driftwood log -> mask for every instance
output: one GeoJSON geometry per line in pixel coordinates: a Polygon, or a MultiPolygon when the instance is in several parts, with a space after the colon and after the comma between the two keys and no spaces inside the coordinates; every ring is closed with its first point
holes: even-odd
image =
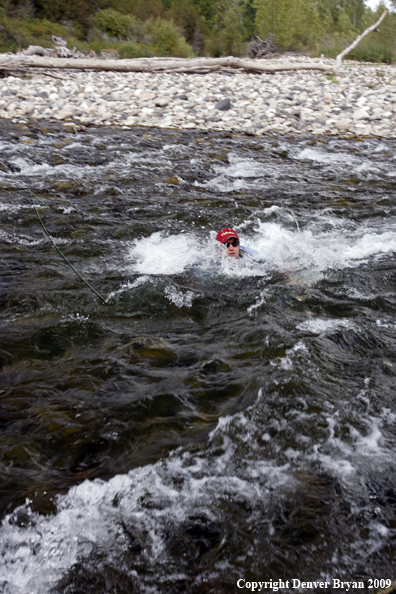
{"type": "Polygon", "coordinates": [[[332,70],[331,66],[318,62],[305,63],[301,62],[278,64],[269,64],[261,60],[243,59],[234,57],[216,58],[195,58],[191,59],[154,57],[155,58],[117,59],[102,60],[98,59],[72,59],[17,55],[0,55],[0,71],[25,70],[29,68],[58,69],[99,70],[121,72],[178,72],[183,73],[207,71],[243,71],[261,73],[265,72],[270,73],[282,71],[305,70],[316,70],[328,72],[332,70]]]}

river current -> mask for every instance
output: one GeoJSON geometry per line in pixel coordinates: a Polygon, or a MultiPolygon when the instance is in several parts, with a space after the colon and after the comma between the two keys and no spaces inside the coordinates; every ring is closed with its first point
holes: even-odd
{"type": "Polygon", "coordinates": [[[395,579],[396,533],[396,142],[388,140],[236,135],[151,129],[95,129],[79,134],[3,124],[0,133],[0,369],[0,592],[4,594],[151,593],[207,593],[244,592],[236,581],[317,580],[364,581],[364,591],[371,592],[369,579],[395,579]],[[262,253],[263,262],[228,260],[214,237],[221,227],[234,227],[244,244],[262,253]],[[52,239],[85,279],[107,300],[107,305],[88,289],[54,249],[41,225],[28,191],[35,192],[38,212],[52,239]]]}

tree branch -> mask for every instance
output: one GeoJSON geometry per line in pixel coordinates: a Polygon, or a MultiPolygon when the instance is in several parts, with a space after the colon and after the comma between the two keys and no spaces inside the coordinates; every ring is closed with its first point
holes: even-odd
{"type": "Polygon", "coordinates": [[[378,21],[373,25],[365,30],[361,35],[356,38],[354,42],[336,57],[336,61],[335,68],[338,69],[341,65],[343,57],[346,55],[359,44],[362,39],[371,32],[376,30],[386,15],[388,10],[385,10],[378,21]]]}

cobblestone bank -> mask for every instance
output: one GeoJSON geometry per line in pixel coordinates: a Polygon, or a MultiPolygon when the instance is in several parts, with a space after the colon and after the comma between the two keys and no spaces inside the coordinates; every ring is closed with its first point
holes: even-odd
{"type": "MultiPolygon", "coordinates": [[[[79,128],[94,125],[146,126],[189,129],[224,130],[259,135],[264,132],[330,134],[390,137],[396,136],[396,70],[394,66],[345,62],[338,75],[326,74],[316,71],[297,71],[273,74],[222,73],[176,74],[120,73],[88,71],[83,72],[69,71],[34,72],[32,76],[23,78],[11,76],[1,81],[0,94],[0,118],[11,119],[14,123],[40,119],[61,122],[66,126],[79,128]]],[[[303,57],[288,58],[293,62],[316,60],[303,57]]],[[[282,60],[270,60],[275,64],[282,60]]]]}

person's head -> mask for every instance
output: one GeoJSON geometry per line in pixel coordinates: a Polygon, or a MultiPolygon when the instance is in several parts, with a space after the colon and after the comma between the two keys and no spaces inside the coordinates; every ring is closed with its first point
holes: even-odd
{"type": "Polygon", "coordinates": [[[228,256],[233,257],[237,259],[239,258],[239,239],[237,233],[232,229],[228,228],[224,228],[219,231],[216,237],[216,240],[223,244],[226,248],[226,252],[228,256]]]}

